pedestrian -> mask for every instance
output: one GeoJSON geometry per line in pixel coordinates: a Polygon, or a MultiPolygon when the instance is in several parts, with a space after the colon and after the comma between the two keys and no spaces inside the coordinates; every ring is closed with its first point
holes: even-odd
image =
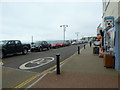
{"type": "Polygon", "coordinates": [[[84,50],[85,48],[85,43],[84,45],[84,50]]]}
{"type": "Polygon", "coordinates": [[[90,48],[92,46],[92,42],[90,40],[89,45],[90,43],[90,48]]]}

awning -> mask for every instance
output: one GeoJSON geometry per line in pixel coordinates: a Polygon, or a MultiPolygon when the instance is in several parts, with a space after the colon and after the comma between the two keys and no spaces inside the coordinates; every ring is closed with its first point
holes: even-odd
{"type": "Polygon", "coordinates": [[[99,39],[103,38],[100,36],[95,37],[98,39],[99,39]]]}

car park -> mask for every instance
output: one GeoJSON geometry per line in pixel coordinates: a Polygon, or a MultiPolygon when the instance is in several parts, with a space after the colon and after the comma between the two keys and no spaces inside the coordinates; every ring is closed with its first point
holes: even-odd
{"type": "Polygon", "coordinates": [[[39,51],[40,52],[45,49],[48,50],[50,49],[51,45],[51,44],[46,41],[37,41],[31,44],[31,52],[35,51],[39,51]]]}

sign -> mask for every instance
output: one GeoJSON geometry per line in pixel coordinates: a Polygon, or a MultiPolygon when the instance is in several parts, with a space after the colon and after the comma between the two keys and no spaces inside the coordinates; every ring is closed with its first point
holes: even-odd
{"type": "Polygon", "coordinates": [[[114,27],[114,17],[110,16],[109,17],[105,17],[104,20],[105,24],[105,28],[109,28],[107,29],[114,27]]]}

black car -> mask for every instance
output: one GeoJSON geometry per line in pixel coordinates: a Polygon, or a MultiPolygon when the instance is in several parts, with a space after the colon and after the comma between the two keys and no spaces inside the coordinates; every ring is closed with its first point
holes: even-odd
{"type": "Polygon", "coordinates": [[[30,51],[30,44],[22,44],[20,40],[3,40],[5,41],[0,41],[0,54],[1,58],[4,58],[6,55],[11,54],[16,54],[21,52],[23,54],[27,54],[28,52],[29,49],[30,51]]]}
{"type": "Polygon", "coordinates": [[[46,41],[38,41],[31,44],[31,52],[36,51],[36,50],[40,52],[45,49],[49,50],[51,46],[51,44],[50,44],[46,41]]]}

